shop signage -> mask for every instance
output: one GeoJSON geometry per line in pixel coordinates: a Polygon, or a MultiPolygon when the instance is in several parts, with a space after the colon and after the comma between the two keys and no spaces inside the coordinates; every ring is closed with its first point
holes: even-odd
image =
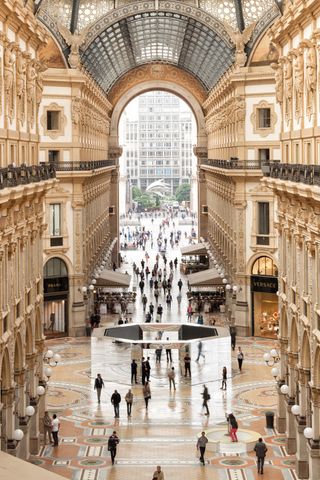
{"type": "Polygon", "coordinates": [[[251,291],[255,292],[276,293],[278,290],[278,281],[277,277],[271,276],[264,276],[252,275],[251,278],[251,291]]]}
{"type": "Polygon", "coordinates": [[[64,292],[68,291],[68,277],[57,277],[55,278],[45,278],[44,281],[44,292],[45,294],[57,292],[64,292]]]}

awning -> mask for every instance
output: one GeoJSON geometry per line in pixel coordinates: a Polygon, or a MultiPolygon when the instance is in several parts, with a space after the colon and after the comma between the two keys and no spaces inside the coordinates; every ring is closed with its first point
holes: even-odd
{"type": "Polygon", "coordinates": [[[209,269],[198,272],[193,274],[187,275],[188,282],[190,286],[209,285],[223,285],[222,279],[216,269],[212,268],[213,269],[209,269]]]}
{"type": "Polygon", "coordinates": [[[41,468],[26,461],[20,459],[4,452],[0,451],[0,479],[21,480],[22,478],[25,480],[65,480],[65,478],[57,474],[41,468]]]}
{"type": "Polygon", "coordinates": [[[131,278],[132,277],[128,274],[120,273],[121,272],[116,272],[112,270],[105,270],[107,269],[103,270],[99,277],[97,278],[96,287],[123,287],[128,288],[130,284],[131,278]]]}
{"type": "Polygon", "coordinates": [[[205,245],[202,243],[196,243],[198,244],[189,245],[185,247],[181,248],[181,254],[184,255],[205,255],[207,254],[207,250],[205,245]]]}

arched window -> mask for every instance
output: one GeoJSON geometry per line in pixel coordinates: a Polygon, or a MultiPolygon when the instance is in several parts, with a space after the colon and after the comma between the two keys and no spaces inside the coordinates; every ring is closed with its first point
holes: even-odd
{"type": "Polygon", "coordinates": [[[68,272],[67,267],[64,261],[59,258],[52,258],[45,264],[44,271],[44,278],[68,277],[68,272]]]}
{"type": "Polygon", "coordinates": [[[277,267],[271,258],[267,257],[259,257],[255,262],[253,265],[252,270],[252,275],[271,276],[278,276],[278,271],[277,267]]]}

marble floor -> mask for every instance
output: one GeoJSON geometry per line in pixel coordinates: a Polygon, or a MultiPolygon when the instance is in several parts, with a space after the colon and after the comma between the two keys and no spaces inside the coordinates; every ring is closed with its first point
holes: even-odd
{"type": "MultiPolygon", "coordinates": [[[[153,351],[149,351],[151,359],[151,398],[148,411],[144,407],[141,384],[132,386],[134,397],[132,417],[127,417],[124,398],[120,405],[120,419],[115,419],[110,397],[116,388],[123,397],[130,386],[130,345],[113,343],[103,337],[97,336],[89,338],[62,338],[47,341],[47,347],[62,356],[62,362],[56,367],[48,384],[47,406],[51,414],[56,412],[61,421],[60,444],[55,448],[50,445],[42,446],[39,455],[30,458],[31,462],[73,480],[151,480],[156,466],[161,464],[166,480],[251,480],[259,478],[270,480],[296,480],[294,469],[295,459],[286,453],[284,436],[273,429],[267,429],[265,423],[265,411],[276,409],[276,397],[275,384],[269,368],[263,363],[262,355],[275,345],[273,340],[254,338],[237,338],[237,344],[242,347],[244,354],[243,372],[239,372],[235,352],[230,349],[229,341],[224,339],[204,345],[205,358],[196,363],[196,351],[192,352],[192,379],[185,378],[179,363],[177,351],[173,352],[173,363],[177,372],[177,391],[170,391],[167,378],[167,363],[163,354],[161,365],[156,365],[153,351]],[[240,429],[254,430],[262,435],[268,447],[264,476],[258,475],[253,452],[225,451],[221,453],[206,452],[206,466],[200,464],[196,448],[197,435],[203,430],[226,426],[225,414],[232,411],[237,417],[240,429]],[[115,430],[121,439],[116,458],[116,464],[112,467],[107,445],[108,436],[115,430]],[[93,385],[97,373],[101,373],[105,383],[100,405],[98,404],[93,385]],[[210,416],[203,415],[201,393],[205,381],[211,396],[209,403],[210,416]],[[226,391],[220,390],[222,365],[228,365],[228,385],[226,391]]],[[[183,294],[183,301],[179,309],[175,300],[169,310],[164,304],[164,322],[185,322],[187,301],[183,294]]],[[[126,263],[122,268],[128,271],[132,262],[141,260],[143,254],[142,250],[126,252],[126,263]]],[[[144,315],[139,293],[132,321],[143,322],[144,315]]],[[[107,315],[102,321],[107,325],[114,323],[117,319],[107,315]]],[[[180,247],[168,253],[169,260],[179,254],[180,247]]],[[[151,265],[156,251],[148,247],[151,265]]],[[[175,286],[181,275],[177,270],[174,281],[175,286]]],[[[218,315],[219,323],[224,324],[226,319],[218,315]]],[[[147,288],[147,297],[152,294],[147,288]]],[[[178,294],[174,290],[173,299],[178,294]]]]}

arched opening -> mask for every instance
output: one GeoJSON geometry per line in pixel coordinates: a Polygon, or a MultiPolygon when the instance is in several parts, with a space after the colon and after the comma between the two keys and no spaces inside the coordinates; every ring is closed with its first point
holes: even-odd
{"type": "Polygon", "coordinates": [[[278,269],[272,258],[265,256],[261,256],[256,259],[252,266],[251,273],[251,288],[252,310],[252,334],[268,338],[277,338],[279,330],[279,309],[277,292],[278,290],[278,269]]]}
{"type": "Polygon", "coordinates": [[[197,207],[196,157],[193,152],[193,146],[197,141],[197,133],[196,120],[191,108],[185,101],[178,96],[170,92],[162,90],[152,90],[137,96],[128,103],[122,113],[119,124],[119,143],[122,148],[122,156],[120,162],[119,211],[121,216],[129,211],[136,210],[154,209],[164,204],[168,205],[179,202],[183,217],[189,210],[196,211],[197,207]]]}
{"type": "Polygon", "coordinates": [[[62,259],[55,257],[47,261],[44,267],[44,328],[46,336],[58,336],[65,335],[68,330],[68,304],[69,286],[68,271],[66,263],[62,259]]]}
{"type": "Polygon", "coordinates": [[[316,350],[314,359],[313,378],[313,384],[315,388],[320,389],[320,347],[318,346],[316,350]]]}
{"type": "Polygon", "coordinates": [[[288,324],[287,315],[285,307],[282,307],[281,311],[280,320],[280,334],[281,338],[286,339],[288,338],[288,324]]]}
{"type": "Polygon", "coordinates": [[[7,349],[5,349],[2,356],[1,369],[1,376],[0,380],[1,384],[1,395],[0,399],[1,411],[0,423],[1,429],[1,450],[6,451],[7,445],[7,426],[9,429],[9,425],[7,425],[7,415],[12,413],[7,411],[9,406],[10,401],[10,397],[9,392],[12,386],[12,374],[10,365],[9,354],[7,349]]]}
{"type": "Polygon", "coordinates": [[[295,317],[292,317],[291,323],[290,340],[289,344],[290,346],[290,352],[296,354],[298,354],[298,339],[297,322],[295,317]]]}

